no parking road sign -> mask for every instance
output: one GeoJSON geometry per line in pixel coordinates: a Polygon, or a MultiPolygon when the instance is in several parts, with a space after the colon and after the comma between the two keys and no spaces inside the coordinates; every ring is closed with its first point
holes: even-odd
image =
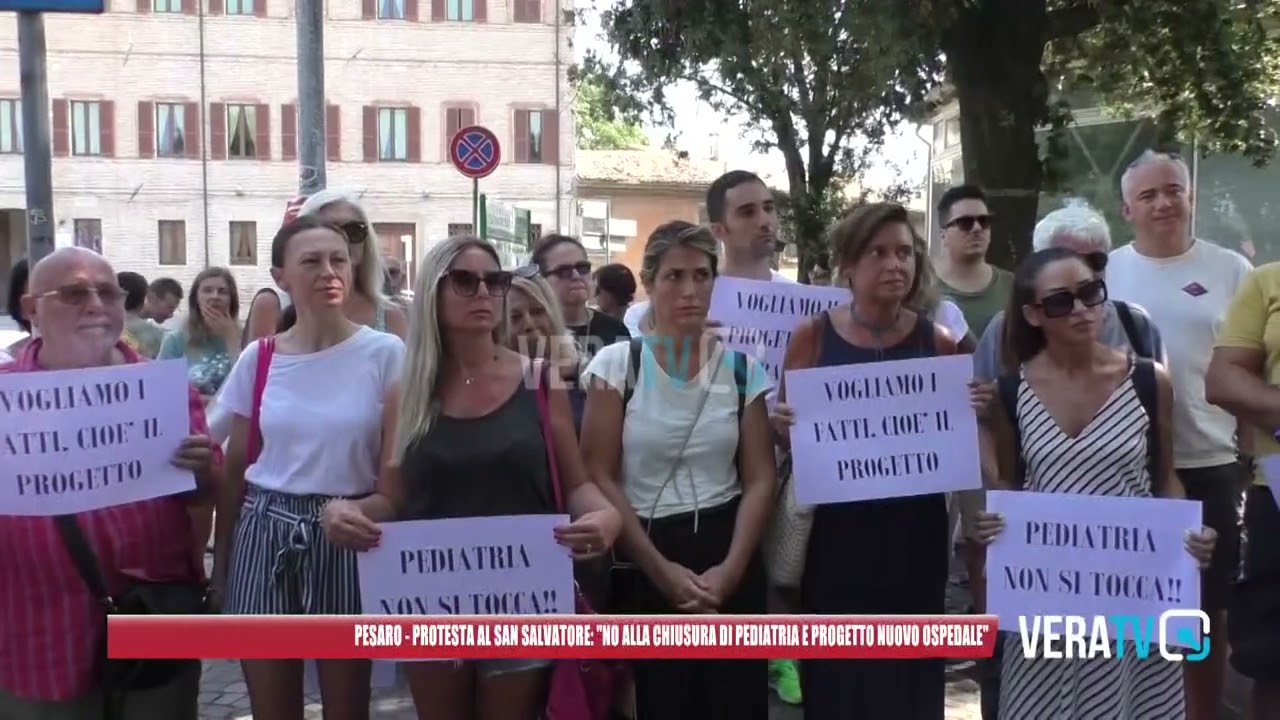
{"type": "Polygon", "coordinates": [[[497,167],[501,158],[499,141],[494,133],[482,126],[469,126],[459,130],[450,141],[449,148],[451,162],[463,175],[476,180],[490,175],[497,167]]]}

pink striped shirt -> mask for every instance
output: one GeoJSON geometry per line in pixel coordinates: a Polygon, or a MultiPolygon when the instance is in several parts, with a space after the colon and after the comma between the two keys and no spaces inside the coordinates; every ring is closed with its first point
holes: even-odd
{"type": "MultiPolygon", "coordinates": [[[[28,700],[57,701],[79,698],[99,685],[93,673],[103,629],[101,604],[92,597],[69,558],[52,518],[0,516],[0,689],[28,700]]],[[[122,569],[139,572],[154,580],[185,580],[203,578],[203,568],[192,567],[194,534],[185,500],[179,495],[90,511],[79,515],[80,523],[100,562],[111,593],[118,592],[123,584],[122,569]]],[[[0,373],[40,371],[36,361],[42,341],[35,339],[11,364],[0,367],[0,373]]],[[[208,434],[199,392],[192,386],[189,400],[190,433],[208,434]]],[[[118,347],[129,363],[146,361],[122,343],[118,347]]]]}

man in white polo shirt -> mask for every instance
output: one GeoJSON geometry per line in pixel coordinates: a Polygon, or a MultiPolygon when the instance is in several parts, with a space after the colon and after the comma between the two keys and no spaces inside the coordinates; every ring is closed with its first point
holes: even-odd
{"type": "MultiPolygon", "coordinates": [[[[1124,215],[1135,231],[1134,242],[1111,252],[1106,275],[1110,298],[1136,304],[1146,309],[1165,340],[1174,387],[1173,430],[1174,466],[1189,498],[1202,501],[1205,524],[1215,529],[1219,537],[1210,566],[1203,575],[1202,607],[1211,617],[1214,636],[1225,637],[1226,611],[1240,555],[1240,528],[1247,477],[1248,448],[1237,447],[1237,419],[1205,400],[1205,377],[1218,329],[1235,295],[1252,267],[1239,253],[1191,236],[1191,180],[1188,166],[1178,155],[1147,150],[1125,170],[1121,182],[1124,215]]],[[[1225,644],[1215,643],[1206,662],[1184,664],[1188,720],[1216,720],[1221,708],[1227,656],[1225,644]]],[[[1248,442],[1248,432],[1238,436],[1248,442]]]]}

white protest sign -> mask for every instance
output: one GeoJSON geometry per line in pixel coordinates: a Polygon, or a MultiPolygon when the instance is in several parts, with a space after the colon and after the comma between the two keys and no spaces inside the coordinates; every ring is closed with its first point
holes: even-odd
{"type": "Polygon", "coordinates": [[[1017,630],[1019,615],[1132,615],[1156,617],[1168,609],[1200,608],[1200,573],[1195,560],[1184,547],[1186,531],[1201,528],[1201,502],[1192,500],[1102,496],[1024,491],[992,491],[987,494],[987,510],[1004,516],[1005,528],[987,549],[987,611],[999,616],[1001,629],[1017,630]]]}
{"type": "Polygon", "coordinates": [[[764,365],[774,386],[778,385],[786,348],[793,330],[806,318],[852,300],[847,288],[740,279],[721,276],[716,279],[707,319],[723,324],[721,336],[728,347],[754,357],[764,365]]]}
{"type": "Polygon", "coordinates": [[[189,430],[189,390],[185,360],[179,359],[77,370],[0,373],[0,515],[46,516],[77,513],[191,491],[196,487],[193,473],[172,466],[171,459],[189,430]]]}
{"type": "Polygon", "coordinates": [[[571,614],[575,612],[573,562],[569,550],[556,542],[553,529],[570,521],[564,515],[530,515],[522,516],[477,517],[397,522],[382,525],[382,536],[378,548],[357,555],[362,606],[364,614],[387,615],[407,614],[418,615],[571,614]]]}
{"type": "Polygon", "coordinates": [[[820,504],[917,495],[981,488],[977,418],[971,405],[968,383],[972,376],[972,358],[968,355],[945,356],[787,371],[787,397],[797,419],[790,433],[797,503],[820,504]]]}
{"type": "Polygon", "coordinates": [[[1273,454],[1260,459],[1263,475],[1272,494],[1278,506],[1280,506],[1280,454],[1273,454]]]}

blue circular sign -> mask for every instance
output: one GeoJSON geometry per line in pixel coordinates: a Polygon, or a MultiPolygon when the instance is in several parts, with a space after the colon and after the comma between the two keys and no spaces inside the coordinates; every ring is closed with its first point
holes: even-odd
{"type": "Polygon", "coordinates": [[[471,126],[460,129],[452,138],[449,145],[451,163],[465,176],[475,179],[486,177],[496,169],[500,162],[501,157],[499,141],[494,133],[482,126],[471,126]]]}

